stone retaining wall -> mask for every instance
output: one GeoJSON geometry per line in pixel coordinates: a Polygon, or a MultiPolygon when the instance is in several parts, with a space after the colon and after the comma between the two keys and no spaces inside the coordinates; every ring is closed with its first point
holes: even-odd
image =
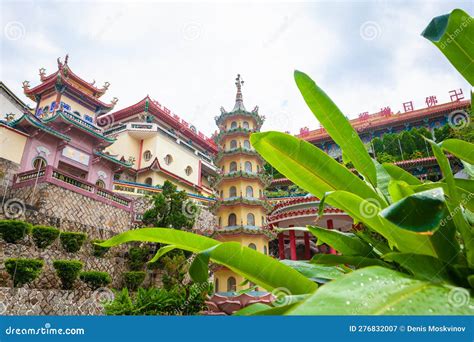
{"type": "Polygon", "coordinates": [[[108,289],[100,289],[95,291],[83,290],[73,290],[69,291],[63,290],[44,290],[21,288],[0,287],[0,315],[104,315],[103,304],[113,299],[114,293],[108,289]]]}

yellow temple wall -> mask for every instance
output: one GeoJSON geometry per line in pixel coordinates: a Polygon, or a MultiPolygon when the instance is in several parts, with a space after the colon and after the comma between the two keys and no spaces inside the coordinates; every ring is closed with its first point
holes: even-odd
{"type": "Polygon", "coordinates": [[[239,291],[250,287],[248,283],[246,286],[239,286],[245,279],[245,278],[235,273],[230,270],[223,268],[225,269],[220,269],[215,272],[214,275],[214,284],[216,284],[216,279],[219,283],[219,287],[217,290],[220,292],[226,292],[228,291],[227,286],[227,282],[229,278],[230,277],[234,277],[236,280],[236,290],[239,291]]]}
{"type": "Polygon", "coordinates": [[[234,120],[237,124],[237,127],[243,127],[243,124],[246,120],[249,124],[249,128],[253,130],[256,126],[255,120],[253,118],[249,117],[245,117],[241,116],[243,117],[232,118],[228,118],[224,123],[224,126],[226,130],[227,130],[231,129],[231,125],[234,120]]]}
{"type": "Polygon", "coordinates": [[[218,218],[220,217],[222,227],[223,226],[228,226],[228,218],[231,213],[234,213],[237,218],[236,224],[240,225],[242,221],[244,225],[247,225],[247,214],[252,213],[255,217],[255,225],[258,226],[264,225],[262,223],[262,215],[265,220],[266,213],[264,212],[264,208],[255,206],[243,206],[221,206],[218,210],[216,214],[218,218]]]}
{"type": "Polygon", "coordinates": [[[137,168],[138,166],[139,142],[128,134],[122,134],[117,137],[115,142],[110,146],[106,148],[106,151],[113,155],[117,155],[118,160],[123,156],[127,161],[129,157],[135,157],[135,162],[132,168],[137,168]]]}
{"type": "Polygon", "coordinates": [[[27,139],[27,137],[11,129],[5,128],[4,126],[0,126],[0,140],[2,148],[0,148],[0,158],[6,159],[15,163],[20,164],[23,153],[27,139]]]}
{"type": "Polygon", "coordinates": [[[258,165],[258,169],[261,170],[261,165],[260,161],[258,157],[254,155],[229,155],[231,156],[226,156],[224,159],[220,161],[220,167],[224,166],[224,172],[228,174],[230,170],[230,166],[231,162],[235,161],[237,164],[237,171],[241,170],[245,170],[245,163],[246,161],[250,161],[252,165],[252,172],[258,172],[257,167],[258,165]]]}
{"type": "Polygon", "coordinates": [[[246,194],[246,188],[248,185],[253,187],[254,195],[255,198],[259,198],[259,191],[261,190],[263,195],[264,187],[260,181],[256,179],[248,179],[245,183],[237,179],[233,180],[228,180],[220,184],[219,189],[219,194],[221,189],[223,192],[223,197],[226,198],[230,197],[230,187],[235,186],[237,190],[237,196],[240,196],[241,192],[245,198],[246,194]]]}

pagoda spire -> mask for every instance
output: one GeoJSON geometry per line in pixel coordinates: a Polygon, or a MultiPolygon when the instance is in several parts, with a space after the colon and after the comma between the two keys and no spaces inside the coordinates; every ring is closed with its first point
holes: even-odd
{"type": "Polygon", "coordinates": [[[238,74],[235,83],[237,88],[236,101],[233,110],[234,111],[240,110],[245,111],[245,108],[243,102],[243,98],[241,89],[244,83],[244,82],[241,78],[240,74],[238,74]]]}

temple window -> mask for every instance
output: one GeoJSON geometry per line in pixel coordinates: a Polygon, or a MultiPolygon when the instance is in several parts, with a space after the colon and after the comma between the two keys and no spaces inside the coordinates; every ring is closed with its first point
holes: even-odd
{"type": "Polygon", "coordinates": [[[230,163],[230,172],[234,172],[237,171],[237,163],[234,161],[230,163]]]}
{"type": "Polygon", "coordinates": [[[237,122],[233,121],[231,124],[230,128],[233,129],[237,128],[237,122]]]}
{"type": "Polygon", "coordinates": [[[232,140],[230,143],[230,149],[234,149],[237,148],[237,142],[236,140],[232,140]]]}
{"type": "Polygon", "coordinates": [[[249,140],[245,140],[244,143],[244,148],[248,149],[252,149],[251,148],[249,140]]]}
{"type": "Polygon", "coordinates": [[[250,161],[246,161],[245,164],[245,171],[251,173],[252,171],[252,163],[250,161]]]}
{"type": "Polygon", "coordinates": [[[250,213],[248,213],[247,216],[247,225],[250,226],[255,226],[255,218],[254,214],[250,213]]]}
{"type": "Polygon", "coordinates": [[[170,165],[173,161],[173,159],[171,155],[169,154],[165,156],[164,160],[166,165],[170,165]]]}
{"type": "Polygon", "coordinates": [[[254,196],[253,187],[251,186],[247,186],[246,189],[246,197],[253,198],[254,196]]]}
{"type": "Polygon", "coordinates": [[[267,255],[268,253],[267,247],[268,246],[264,245],[263,250],[264,254],[267,255]]]}
{"type": "Polygon", "coordinates": [[[263,196],[262,191],[263,190],[259,189],[259,198],[262,198],[263,196]]]}
{"type": "Polygon", "coordinates": [[[236,290],[236,279],[233,277],[229,277],[227,281],[227,292],[235,292],[236,290]]]}
{"type": "Polygon", "coordinates": [[[243,124],[243,128],[248,129],[249,129],[249,123],[246,121],[244,121],[243,124]]]}
{"type": "Polygon", "coordinates": [[[217,277],[215,280],[215,292],[219,292],[219,280],[217,277]]]}
{"type": "Polygon", "coordinates": [[[221,227],[221,217],[219,217],[218,220],[218,226],[221,227]]]}
{"type": "Polygon", "coordinates": [[[145,180],[145,184],[149,185],[151,186],[153,181],[151,177],[147,177],[145,180]]]}
{"type": "Polygon", "coordinates": [[[191,166],[187,166],[185,170],[186,175],[189,176],[192,174],[193,170],[191,166]]]}
{"type": "Polygon", "coordinates": [[[232,213],[231,213],[228,218],[228,226],[236,226],[237,224],[237,219],[236,214],[232,213]]]}
{"type": "Polygon", "coordinates": [[[247,246],[250,248],[254,250],[257,250],[257,248],[255,244],[253,243],[251,243],[247,246]]]}
{"type": "Polygon", "coordinates": [[[45,167],[46,167],[47,163],[45,159],[41,157],[36,157],[33,161],[33,168],[37,170],[41,169],[45,167]]]}
{"type": "Polygon", "coordinates": [[[105,182],[101,179],[98,179],[95,184],[97,188],[102,188],[102,189],[106,188],[105,182]]]}
{"type": "Polygon", "coordinates": [[[151,151],[148,150],[143,153],[143,157],[145,161],[149,161],[152,157],[152,155],[151,151]]]}
{"type": "Polygon", "coordinates": [[[237,195],[237,190],[235,186],[231,186],[229,190],[229,197],[236,197],[237,195]]]}
{"type": "Polygon", "coordinates": [[[261,216],[261,221],[262,227],[264,225],[265,221],[264,216],[261,216]]]}

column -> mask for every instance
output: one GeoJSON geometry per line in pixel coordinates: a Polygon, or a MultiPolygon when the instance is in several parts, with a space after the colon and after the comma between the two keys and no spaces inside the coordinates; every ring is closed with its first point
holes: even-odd
{"type": "Polygon", "coordinates": [[[289,232],[290,242],[290,252],[291,260],[297,260],[296,249],[296,245],[295,232],[294,230],[290,230],[289,232]]]}
{"type": "MultiPolygon", "coordinates": [[[[327,222],[327,229],[332,229],[334,228],[333,221],[332,219],[328,219],[327,222]]],[[[337,254],[335,248],[334,250],[331,246],[330,248],[330,252],[328,253],[333,254],[337,254]]]]}
{"type": "Polygon", "coordinates": [[[284,237],[283,233],[279,233],[278,236],[278,240],[279,254],[279,258],[280,260],[284,260],[285,258],[284,239],[284,237]]]}
{"type": "Polygon", "coordinates": [[[311,259],[310,243],[310,239],[309,232],[304,232],[304,236],[305,254],[305,259],[307,260],[311,259]]]}

